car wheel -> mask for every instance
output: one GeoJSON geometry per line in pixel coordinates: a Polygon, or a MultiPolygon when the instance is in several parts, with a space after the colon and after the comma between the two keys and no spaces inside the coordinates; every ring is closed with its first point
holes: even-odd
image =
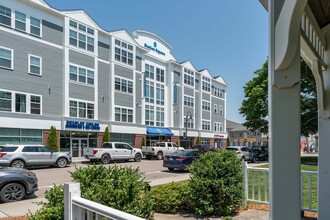
{"type": "Polygon", "coordinates": [[[59,168],[63,168],[67,166],[68,162],[66,158],[59,158],[56,163],[56,164],[59,168]]]}
{"type": "Polygon", "coordinates": [[[142,157],[140,153],[137,153],[134,158],[134,159],[136,162],[140,162],[142,157]]]}
{"type": "Polygon", "coordinates": [[[150,160],[151,158],[152,160],[152,156],[150,155],[146,155],[146,159],[150,160]]]}
{"type": "Polygon", "coordinates": [[[163,153],[162,152],[158,152],[157,154],[157,158],[158,160],[162,160],[163,158],[163,153]]]}
{"type": "Polygon", "coordinates": [[[18,183],[9,183],[2,188],[0,192],[0,197],[1,201],[5,203],[8,202],[13,202],[22,200],[25,196],[25,187],[18,183]]]}
{"type": "Polygon", "coordinates": [[[102,154],[101,161],[104,165],[105,164],[109,164],[111,159],[109,154],[104,154],[103,156],[102,154]]]}
{"type": "Polygon", "coordinates": [[[11,164],[10,166],[16,168],[25,168],[25,164],[24,161],[20,160],[14,160],[11,164]]]}
{"type": "Polygon", "coordinates": [[[169,172],[170,171],[174,171],[174,168],[172,168],[168,167],[169,172]]]}

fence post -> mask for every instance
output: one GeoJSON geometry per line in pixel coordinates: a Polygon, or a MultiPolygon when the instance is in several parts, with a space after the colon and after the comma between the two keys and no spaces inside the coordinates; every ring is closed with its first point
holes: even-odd
{"type": "Polygon", "coordinates": [[[244,177],[244,195],[243,206],[245,207],[247,206],[248,194],[248,177],[247,162],[244,160],[242,160],[242,170],[244,177]]]}
{"type": "Polygon", "coordinates": [[[74,209],[72,205],[72,198],[76,196],[79,197],[81,196],[80,185],[79,183],[65,183],[64,186],[64,220],[74,220],[74,217],[78,215],[77,211],[79,210],[74,209]]]}

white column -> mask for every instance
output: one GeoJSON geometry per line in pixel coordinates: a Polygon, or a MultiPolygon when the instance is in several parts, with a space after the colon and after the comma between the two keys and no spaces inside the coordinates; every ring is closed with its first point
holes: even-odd
{"type": "MultiPolygon", "coordinates": [[[[328,68],[323,72],[324,94],[324,110],[319,112],[319,123],[318,127],[319,135],[319,141],[318,175],[318,219],[323,220],[329,219],[330,213],[330,177],[330,166],[329,162],[330,154],[330,147],[329,145],[330,141],[330,137],[329,133],[330,129],[330,99],[329,101],[330,93],[330,69],[328,68]]],[[[328,49],[325,53],[325,62],[328,66],[330,63],[330,50],[328,49]]],[[[330,37],[328,35],[327,39],[328,43],[330,41],[330,37]]]]}
{"type": "MultiPolygon", "coordinates": [[[[298,0],[274,0],[269,2],[270,30],[270,49],[269,72],[269,110],[270,152],[270,219],[275,220],[280,220],[287,219],[294,220],[301,219],[300,163],[300,77],[300,28],[299,24],[300,18],[303,8],[299,8],[298,0]]],[[[306,1],[299,1],[306,3],[306,1]]]]}

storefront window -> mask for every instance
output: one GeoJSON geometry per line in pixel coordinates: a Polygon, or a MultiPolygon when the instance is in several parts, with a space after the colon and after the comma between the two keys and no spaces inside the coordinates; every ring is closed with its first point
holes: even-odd
{"type": "Polygon", "coordinates": [[[4,145],[5,144],[42,144],[42,130],[36,129],[27,129],[9,128],[0,128],[0,144],[4,145]]]}
{"type": "Polygon", "coordinates": [[[110,138],[112,142],[125,142],[133,146],[134,140],[134,135],[130,134],[124,134],[114,133],[110,133],[110,138]]]}

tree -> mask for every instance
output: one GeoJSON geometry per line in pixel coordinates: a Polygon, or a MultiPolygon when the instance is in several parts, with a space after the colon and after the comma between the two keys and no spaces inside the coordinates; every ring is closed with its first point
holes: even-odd
{"type": "Polygon", "coordinates": [[[201,144],[200,136],[198,136],[196,140],[196,144],[201,144]]]}
{"type": "Polygon", "coordinates": [[[108,142],[110,141],[110,137],[108,127],[106,127],[104,132],[103,137],[102,143],[107,142],[108,142]]]}
{"type": "Polygon", "coordinates": [[[230,146],[230,139],[231,138],[227,137],[226,142],[227,147],[230,146]]]}
{"type": "Polygon", "coordinates": [[[47,146],[55,151],[59,151],[59,147],[57,143],[57,135],[56,128],[55,126],[51,126],[47,141],[47,146]]]}
{"type": "Polygon", "coordinates": [[[146,142],[145,137],[142,137],[141,146],[146,146],[146,142]]]}
{"type": "MultiPolygon", "coordinates": [[[[254,78],[247,82],[244,88],[245,97],[239,110],[240,114],[244,115],[246,122],[242,124],[250,130],[254,131],[258,130],[264,134],[268,134],[268,61],[267,59],[260,69],[254,72],[255,76],[254,78]]],[[[310,134],[315,134],[317,131],[317,93],[315,80],[310,69],[306,63],[301,58],[301,94],[300,92],[301,100],[301,134],[306,136],[310,134]]]]}

